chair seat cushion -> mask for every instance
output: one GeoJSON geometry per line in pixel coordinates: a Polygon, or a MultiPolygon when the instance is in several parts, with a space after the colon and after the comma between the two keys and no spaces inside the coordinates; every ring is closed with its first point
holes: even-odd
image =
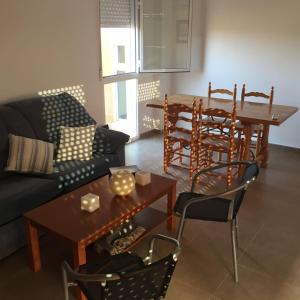
{"type": "Polygon", "coordinates": [[[216,136],[213,136],[205,138],[202,141],[202,145],[207,146],[212,145],[214,149],[215,148],[221,148],[227,151],[229,151],[230,146],[230,142],[228,140],[219,138],[216,136]]]}
{"type": "Polygon", "coordinates": [[[50,176],[50,178],[54,177],[59,179],[59,186],[64,189],[64,192],[67,192],[79,187],[95,179],[105,175],[109,173],[109,167],[115,167],[120,166],[120,162],[117,155],[109,154],[104,154],[98,153],[94,154],[92,159],[88,161],[84,161],[76,160],[59,162],[55,165],[56,173],[50,176]]]}
{"type": "Polygon", "coordinates": [[[2,178],[1,177],[0,186],[0,226],[19,217],[23,214],[40,205],[48,201],[59,194],[62,190],[58,188],[58,181],[49,179],[42,177],[38,177],[15,174],[9,174],[2,178]]]}
{"type": "MultiPolygon", "coordinates": [[[[212,221],[227,222],[230,208],[232,201],[224,198],[214,198],[212,199],[198,202],[193,204],[188,207],[186,214],[186,218],[212,221]]],[[[200,198],[206,196],[206,195],[196,193],[188,192],[180,193],[177,199],[174,210],[176,213],[181,215],[186,204],[191,198],[200,197],[200,198]]]]}
{"type": "Polygon", "coordinates": [[[232,120],[227,118],[220,117],[214,116],[203,116],[202,121],[204,122],[208,122],[210,125],[210,123],[213,124],[213,123],[221,125],[221,124],[226,126],[230,126],[232,122],[232,120]]]}
{"type": "Polygon", "coordinates": [[[178,140],[182,139],[188,142],[189,141],[191,141],[191,134],[184,132],[179,131],[175,131],[171,133],[170,133],[169,137],[172,139],[178,140]]]}

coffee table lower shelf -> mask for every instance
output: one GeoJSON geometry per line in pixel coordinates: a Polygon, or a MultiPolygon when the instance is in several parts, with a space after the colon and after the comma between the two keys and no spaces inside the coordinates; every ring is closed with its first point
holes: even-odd
{"type": "Polygon", "coordinates": [[[125,250],[130,250],[144,238],[148,235],[152,233],[154,229],[171,218],[171,216],[164,212],[157,209],[150,207],[146,207],[148,208],[145,208],[133,217],[133,219],[137,225],[144,227],[146,230],[144,234],[142,235],[125,250]]]}

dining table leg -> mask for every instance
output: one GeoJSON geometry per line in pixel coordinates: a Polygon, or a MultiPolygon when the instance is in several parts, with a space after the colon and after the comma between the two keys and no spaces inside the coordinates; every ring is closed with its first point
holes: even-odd
{"type": "Polygon", "coordinates": [[[252,133],[252,124],[250,123],[245,123],[247,122],[241,124],[243,124],[244,138],[245,136],[244,143],[244,149],[243,160],[250,160],[251,141],[252,133]]]}
{"type": "Polygon", "coordinates": [[[269,136],[269,132],[270,126],[268,125],[264,125],[263,128],[262,137],[261,142],[260,153],[262,156],[261,163],[261,167],[266,168],[268,163],[269,153],[268,144],[269,136]]]}

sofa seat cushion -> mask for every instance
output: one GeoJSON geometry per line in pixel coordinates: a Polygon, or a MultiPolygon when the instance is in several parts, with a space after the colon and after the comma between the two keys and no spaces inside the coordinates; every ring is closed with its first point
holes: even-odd
{"type": "Polygon", "coordinates": [[[58,178],[60,183],[58,188],[63,188],[64,192],[68,192],[95,179],[103,176],[109,173],[109,167],[116,167],[121,165],[118,155],[108,154],[104,154],[98,153],[94,154],[92,159],[88,161],[82,161],[76,160],[61,162],[56,163],[55,169],[57,169],[53,175],[50,175],[50,179],[54,176],[58,178]]]}
{"type": "Polygon", "coordinates": [[[0,179],[0,226],[15,219],[34,208],[48,201],[61,193],[57,180],[42,177],[14,174],[10,174],[0,179]]]}

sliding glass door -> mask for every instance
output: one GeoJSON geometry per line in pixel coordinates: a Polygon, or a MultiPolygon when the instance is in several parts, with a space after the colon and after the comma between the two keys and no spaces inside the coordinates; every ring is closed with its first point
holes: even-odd
{"type": "Polygon", "coordinates": [[[102,73],[104,85],[105,109],[106,121],[112,129],[122,131],[128,134],[133,138],[137,135],[137,79],[131,79],[136,72],[136,33],[135,10],[135,0],[100,0],[101,36],[102,73]]]}
{"type": "Polygon", "coordinates": [[[101,38],[101,49],[102,75],[104,86],[105,108],[106,121],[111,128],[125,132],[133,138],[138,135],[137,124],[137,88],[139,76],[138,72],[174,72],[189,71],[190,65],[191,21],[192,0],[100,0],[101,38]]]}

